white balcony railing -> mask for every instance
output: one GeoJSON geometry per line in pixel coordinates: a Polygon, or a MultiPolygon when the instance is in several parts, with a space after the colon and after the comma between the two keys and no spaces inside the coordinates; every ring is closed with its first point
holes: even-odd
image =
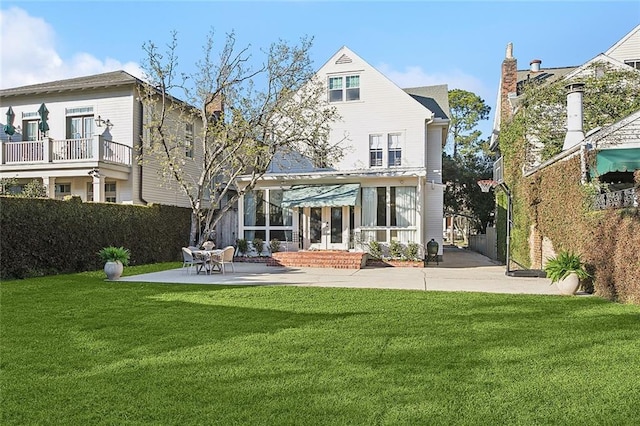
{"type": "Polygon", "coordinates": [[[43,140],[35,141],[2,142],[2,149],[0,149],[0,164],[5,164],[54,163],[88,161],[101,161],[130,166],[132,165],[132,152],[131,147],[114,141],[104,140],[100,135],[92,138],[57,140],[47,138],[43,140]]]}
{"type": "Polygon", "coordinates": [[[639,207],[640,194],[633,188],[628,189],[604,193],[596,195],[593,205],[594,209],[600,210],[633,207],[639,207]]]}

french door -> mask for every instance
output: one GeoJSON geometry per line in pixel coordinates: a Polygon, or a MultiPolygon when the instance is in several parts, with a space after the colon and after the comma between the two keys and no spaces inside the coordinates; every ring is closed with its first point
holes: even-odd
{"type": "Polygon", "coordinates": [[[308,218],[305,231],[309,242],[309,249],[330,250],[344,250],[348,249],[349,239],[349,208],[341,206],[339,207],[312,207],[304,209],[305,216],[308,218]]]}

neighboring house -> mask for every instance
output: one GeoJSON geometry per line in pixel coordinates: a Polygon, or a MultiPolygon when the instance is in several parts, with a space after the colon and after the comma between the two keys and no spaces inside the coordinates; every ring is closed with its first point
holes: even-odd
{"type": "MultiPolygon", "coordinates": [[[[590,73],[601,72],[593,66],[603,62],[619,70],[636,70],[640,75],[640,24],[611,48],[579,66],[543,69],[540,60],[532,60],[530,69],[518,71],[511,44],[507,48],[507,53],[502,65],[502,72],[491,142],[491,149],[499,152],[500,127],[518,113],[523,85],[533,79],[545,82],[566,81],[567,94],[566,105],[566,130],[562,152],[545,161],[539,154],[542,144],[527,134],[525,159],[522,165],[522,173],[529,185],[539,185],[544,169],[558,167],[565,168],[565,174],[569,175],[576,166],[576,176],[580,176],[580,184],[590,184],[596,192],[594,209],[628,207],[638,207],[638,200],[634,184],[634,172],[640,169],[640,110],[607,125],[592,129],[585,134],[583,126],[583,79],[590,73]]],[[[520,232],[529,233],[529,244],[530,264],[532,268],[541,268],[548,257],[554,255],[557,246],[567,245],[567,241],[554,241],[539,228],[540,221],[546,220],[542,209],[562,201],[562,194],[553,194],[540,190],[536,200],[529,207],[536,212],[530,216],[531,228],[520,232]]],[[[504,182],[504,161],[501,156],[494,165],[494,181],[504,182]]]]}
{"type": "MultiPolygon", "coordinates": [[[[140,204],[155,203],[189,207],[188,199],[170,182],[165,182],[161,176],[159,164],[146,158],[141,144],[146,114],[144,105],[141,101],[140,91],[145,83],[123,71],[117,71],[102,74],[0,90],[0,120],[9,121],[8,113],[13,113],[13,134],[7,134],[4,130],[8,123],[2,123],[0,158],[0,178],[17,179],[18,185],[15,191],[31,180],[39,180],[46,186],[50,198],[62,198],[67,195],[77,195],[86,201],[140,204]]],[[[194,144],[194,137],[198,137],[198,123],[186,122],[178,128],[184,129],[183,141],[188,157],[198,156],[198,144],[194,144]]]]}
{"type": "MultiPolygon", "coordinates": [[[[275,238],[284,242],[287,249],[326,250],[366,250],[366,242],[377,241],[386,247],[393,240],[403,244],[416,243],[424,247],[432,238],[439,244],[442,255],[443,224],[442,146],[446,139],[449,122],[448,90],[446,85],[401,89],[348,48],[343,46],[315,75],[326,83],[328,101],[337,108],[341,120],[333,124],[330,133],[330,143],[344,146],[346,155],[330,169],[316,169],[307,159],[294,155],[284,155],[273,161],[271,169],[239,203],[239,237],[251,241],[255,236],[267,241],[275,238]]],[[[240,178],[237,183],[241,188],[246,181],[240,178]]]]}

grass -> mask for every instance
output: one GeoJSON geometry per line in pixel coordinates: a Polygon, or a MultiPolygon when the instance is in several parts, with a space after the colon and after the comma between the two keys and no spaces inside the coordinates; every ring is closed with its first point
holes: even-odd
{"type": "MultiPolygon", "coordinates": [[[[290,287],[229,287],[106,282],[102,271],[1,283],[0,316],[1,425],[48,424],[212,424],[291,425],[332,424],[401,425],[432,424],[637,424],[640,394],[640,306],[614,304],[597,298],[290,287]]],[[[173,264],[124,268],[127,274],[177,266],[173,264]]]]}

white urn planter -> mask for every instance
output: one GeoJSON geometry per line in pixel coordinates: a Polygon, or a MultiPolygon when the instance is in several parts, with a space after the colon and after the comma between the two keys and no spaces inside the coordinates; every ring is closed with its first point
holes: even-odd
{"type": "Polygon", "coordinates": [[[559,290],[562,295],[572,295],[576,294],[580,284],[578,275],[575,273],[570,273],[566,278],[557,282],[557,286],[559,290]]]}
{"type": "Polygon", "coordinates": [[[123,264],[119,261],[109,261],[105,263],[104,270],[108,280],[117,280],[121,277],[123,270],[123,264]]]}

